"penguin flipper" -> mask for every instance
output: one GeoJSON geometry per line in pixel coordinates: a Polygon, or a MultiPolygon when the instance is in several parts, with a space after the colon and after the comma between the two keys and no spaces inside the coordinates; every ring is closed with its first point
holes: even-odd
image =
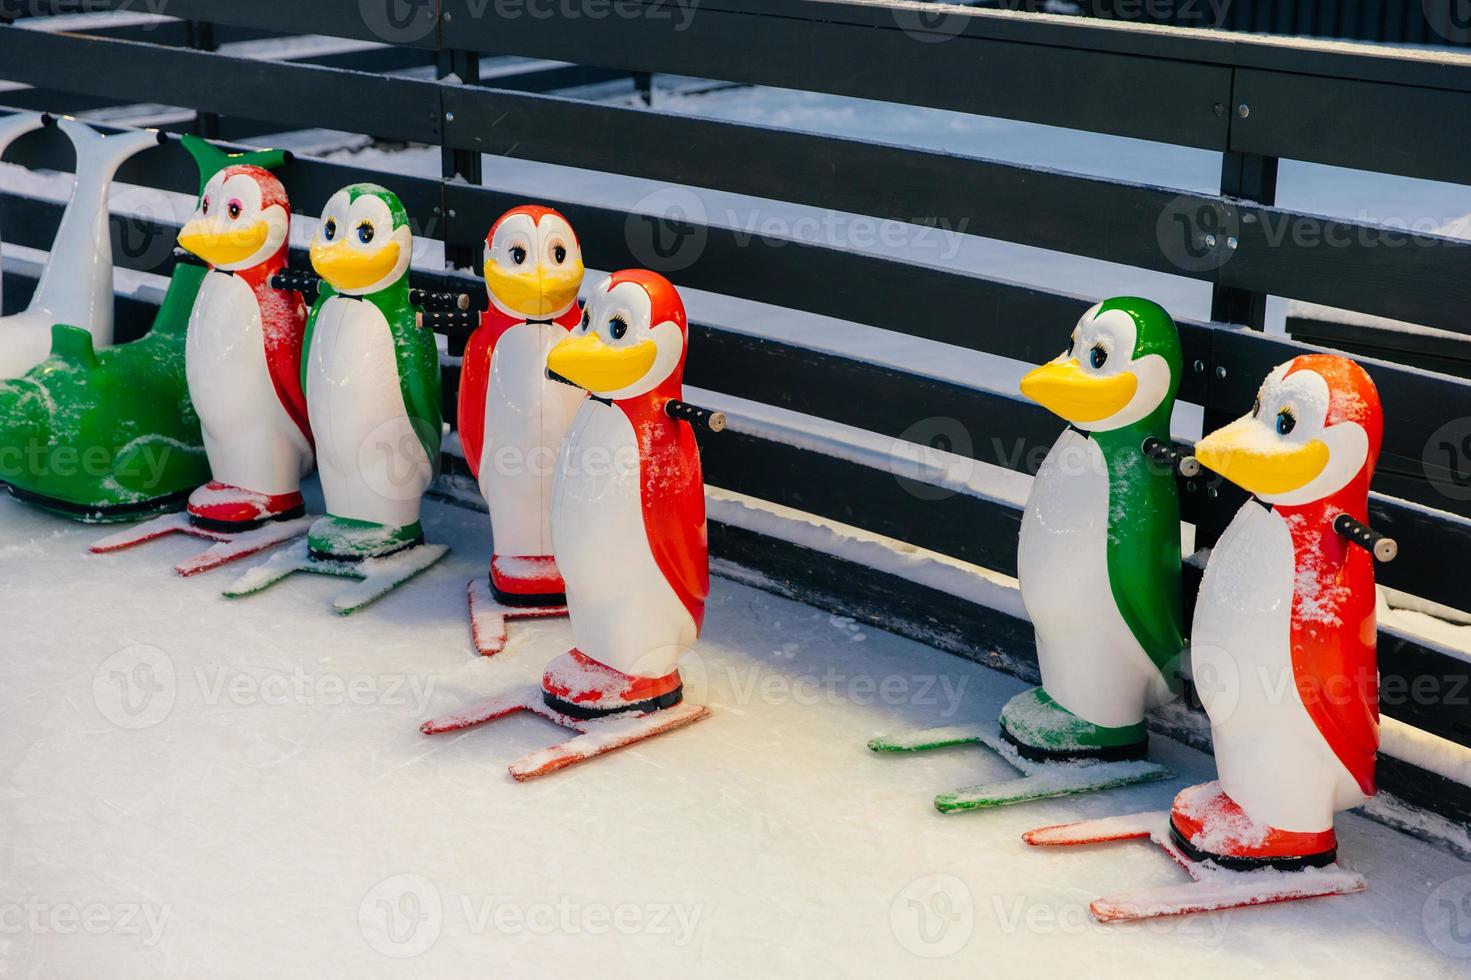
{"type": "Polygon", "coordinates": [[[309,355],[314,336],[316,323],[321,310],[328,299],[336,295],[336,291],[323,279],[319,284],[317,297],[307,316],[303,331],[299,374],[301,391],[305,392],[308,386],[307,377],[309,362],[309,355]]]}
{"type": "Polygon", "coordinates": [[[302,367],[305,333],[305,306],[299,293],[273,289],[264,281],[256,292],[262,318],[264,349],[269,375],[279,402],[310,444],[313,440],[304,392],[302,367]]]}
{"type": "Polygon", "coordinates": [[[655,562],[692,617],[697,631],[701,628],[709,586],[708,545],[703,480],[698,448],[691,424],[666,417],[660,407],[654,424],[635,426],[642,444],[641,500],[645,526],[655,562]]]}
{"type": "Polygon", "coordinates": [[[1142,452],[1143,434],[1130,427],[1120,437],[1097,439],[1109,469],[1109,523],[1107,549],[1109,582],[1115,604],[1136,641],[1173,689],[1184,640],[1181,570],[1179,501],[1173,475],[1153,473],[1142,452]]]}
{"type": "Polygon", "coordinates": [[[410,309],[406,329],[394,330],[395,343],[398,348],[400,371],[400,386],[406,412],[435,474],[439,473],[441,445],[443,437],[442,390],[438,350],[433,332],[416,326],[410,309]]]}
{"type": "Polygon", "coordinates": [[[480,325],[468,339],[462,359],[461,377],[457,405],[458,427],[463,453],[473,476],[478,480],[480,462],[484,446],[485,408],[488,393],[491,359],[499,333],[494,322],[494,308],[482,313],[480,325]]]}
{"type": "Polygon", "coordinates": [[[1376,766],[1379,741],[1379,699],[1372,558],[1361,549],[1347,548],[1347,564],[1340,586],[1325,598],[1342,600],[1324,603],[1321,596],[1314,602],[1312,615],[1305,614],[1298,596],[1294,596],[1291,655],[1295,683],[1302,703],[1335,755],[1353,777],[1365,795],[1376,793],[1376,766]]]}

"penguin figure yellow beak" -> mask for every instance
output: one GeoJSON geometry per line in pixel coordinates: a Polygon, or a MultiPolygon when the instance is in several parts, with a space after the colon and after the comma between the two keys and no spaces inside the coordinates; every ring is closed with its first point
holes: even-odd
{"type": "Polygon", "coordinates": [[[393,271],[399,261],[400,245],[396,240],[390,239],[380,247],[371,251],[355,248],[343,242],[331,243],[320,240],[315,241],[310,248],[310,260],[315,271],[337,291],[361,290],[376,283],[393,271]]]}
{"type": "Polygon", "coordinates": [[[1125,371],[1109,375],[1097,375],[1084,371],[1076,357],[1065,361],[1057,360],[1037,367],[1024,376],[1020,383],[1021,393],[1061,417],[1075,423],[1089,423],[1110,417],[1128,405],[1137,390],[1138,382],[1133,372],[1125,371]]]}
{"type": "Polygon", "coordinates": [[[1262,423],[1248,415],[1212,433],[1196,444],[1194,454],[1201,464],[1256,496],[1284,494],[1304,486],[1321,474],[1328,464],[1331,452],[1326,444],[1316,438],[1300,444],[1292,444],[1273,438],[1262,423]]]}
{"type": "Polygon", "coordinates": [[[178,235],[179,245],[213,266],[229,265],[251,258],[265,243],[269,235],[269,224],[264,220],[242,225],[236,221],[223,225],[206,219],[197,218],[187,222],[178,235]]]}
{"type": "Polygon", "coordinates": [[[657,344],[652,340],[645,340],[633,345],[616,347],[605,344],[596,333],[589,333],[563,339],[549,352],[547,366],[550,371],[589,391],[596,392],[610,392],[629,387],[641,379],[653,365],[657,357],[657,344]]]}
{"type": "Polygon", "coordinates": [[[530,318],[549,316],[569,307],[575,299],[584,274],[584,267],[579,259],[559,267],[551,267],[538,263],[534,269],[523,272],[508,272],[495,262],[487,261],[484,265],[484,273],[490,292],[508,308],[530,318]]]}

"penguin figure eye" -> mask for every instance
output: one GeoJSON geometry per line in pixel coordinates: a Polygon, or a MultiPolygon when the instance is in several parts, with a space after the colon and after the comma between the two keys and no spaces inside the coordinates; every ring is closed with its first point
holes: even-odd
{"type": "Polygon", "coordinates": [[[206,196],[202,199],[201,206],[201,213],[206,216],[209,214],[210,200],[208,196],[206,196]]]}
{"type": "Polygon", "coordinates": [[[585,332],[589,329],[590,323],[590,313],[584,311],[580,327],[583,332],[585,332]]]}
{"type": "Polygon", "coordinates": [[[326,240],[330,241],[335,238],[337,230],[337,224],[335,219],[328,218],[323,227],[323,234],[326,240]]]}
{"type": "Polygon", "coordinates": [[[370,243],[373,239],[375,234],[375,229],[373,225],[370,221],[364,220],[357,227],[358,237],[361,243],[366,244],[370,243]]]}
{"type": "Polygon", "coordinates": [[[510,250],[510,254],[513,261],[518,266],[524,264],[527,258],[528,253],[524,246],[518,244],[512,246],[510,250]]]}
{"type": "Polygon", "coordinates": [[[621,317],[615,316],[610,318],[608,326],[609,334],[613,340],[620,340],[627,334],[628,328],[628,324],[621,317]]]}
{"type": "Polygon", "coordinates": [[[563,245],[557,244],[553,250],[553,256],[556,263],[561,264],[566,260],[567,254],[567,250],[563,245]]]}
{"type": "Polygon", "coordinates": [[[1285,436],[1292,432],[1296,425],[1296,420],[1292,410],[1285,408],[1278,412],[1276,423],[1276,430],[1279,435],[1285,436]]]}
{"type": "Polygon", "coordinates": [[[237,199],[231,199],[227,205],[227,212],[231,220],[238,219],[242,211],[242,203],[237,199]]]}
{"type": "Polygon", "coordinates": [[[1090,351],[1090,364],[1095,369],[1101,369],[1107,361],[1108,357],[1108,353],[1102,344],[1095,344],[1090,351]]]}

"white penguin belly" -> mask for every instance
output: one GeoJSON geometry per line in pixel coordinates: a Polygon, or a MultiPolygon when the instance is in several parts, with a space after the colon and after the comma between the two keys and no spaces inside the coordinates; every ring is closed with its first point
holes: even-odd
{"type": "Polygon", "coordinates": [[[557,562],[566,583],[569,613],[575,646],[587,656],[627,674],[658,678],[674,670],[678,656],[696,642],[696,624],[654,560],[641,504],[640,456],[633,427],[621,409],[587,398],[578,412],[560,452],[553,496],[552,532],[557,562]]]}
{"type": "Polygon", "coordinates": [[[307,357],[306,386],[310,423],[317,442],[318,467],[329,514],[396,527],[412,524],[419,519],[421,497],[432,479],[432,465],[405,410],[392,335],[381,311],[369,301],[333,296],[319,309],[307,357]]]}
{"type": "Polygon", "coordinates": [[[204,279],[190,317],[186,339],[186,369],[191,399],[200,420],[206,450],[214,479],[230,485],[273,495],[295,492],[312,463],[311,445],[280,403],[266,360],[261,313],[254,293],[242,278],[211,270],[204,279]]]}
{"type": "Polygon", "coordinates": [[[1254,819],[1283,831],[1320,832],[1331,828],[1335,810],[1358,805],[1364,798],[1356,781],[1332,751],[1303,704],[1295,686],[1291,654],[1291,620],[1295,559],[1290,533],[1279,515],[1251,502],[1240,510],[1213,550],[1202,581],[1193,622],[1191,646],[1192,676],[1211,721],[1216,762],[1222,789],[1254,819]]]}
{"type": "Polygon", "coordinates": [[[493,350],[484,419],[485,436],[479,467],[479,484],[490,510],[495,553],[508,556],[543,556],[553,554],[550,522],[552,489],[560,446],[585,395],[578,389],[547,379],[545,367],[548,349],[570,332],[557,324],[521,324],[511,327],[499,338],[493,350]]]}
{"type": "Polygon", "coordinates": [[[1024,604],[1033,623],[1043,687],[1063,707],[1092,724],[1113,728],[1141,723],[1147,709],[1172,697],[1164,678],[1145,653],[1117,609],[1110,584],[1107,561],[1109,491],[1106,464],[1097,443],[1070,428],[1053,445],[1034,480],[1023,517],[1018,550],[1018,578],[1024,604]]]}

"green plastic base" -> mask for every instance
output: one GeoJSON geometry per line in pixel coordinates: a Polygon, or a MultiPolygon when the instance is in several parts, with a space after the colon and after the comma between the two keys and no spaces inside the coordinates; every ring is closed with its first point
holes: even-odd
{"type": "Polygon", "coordinates": [[[1040,686],[1013,697],[1003,708],[1000,717],[1001,734],[1022,756],[1038,761],[1059,761],[1074,760],[1119,761],[1141,758],[1147,753],[1148,737],[1144,722],[1128,726],[1111,728],[1095,725],[1070,712],[1055,701],[1040,686]]]}
{"type": "Polygon", "coordinates": [[[307,542],[309,553],[318,560],[359,561],[374,558],[383,558],[423,543],[424,537],[421,524],[417,521],[409,525],[395,527],[328,514],[315,522],[310,529],[307,542]]]}
{"type": "Polygon", "coordinates": [[[188,394],[184,349],[189,315],[205,270],[182,262],[176,266],[150,333],[134,342],[95,352],[88,332],[65,324],[53,327],[52,356],[22,377],[0,383],[0,477],[18,497],[79,520],[94,522],[136,518],[180,507],[191,490],[211,478],[197,417],[188,394]]]}

